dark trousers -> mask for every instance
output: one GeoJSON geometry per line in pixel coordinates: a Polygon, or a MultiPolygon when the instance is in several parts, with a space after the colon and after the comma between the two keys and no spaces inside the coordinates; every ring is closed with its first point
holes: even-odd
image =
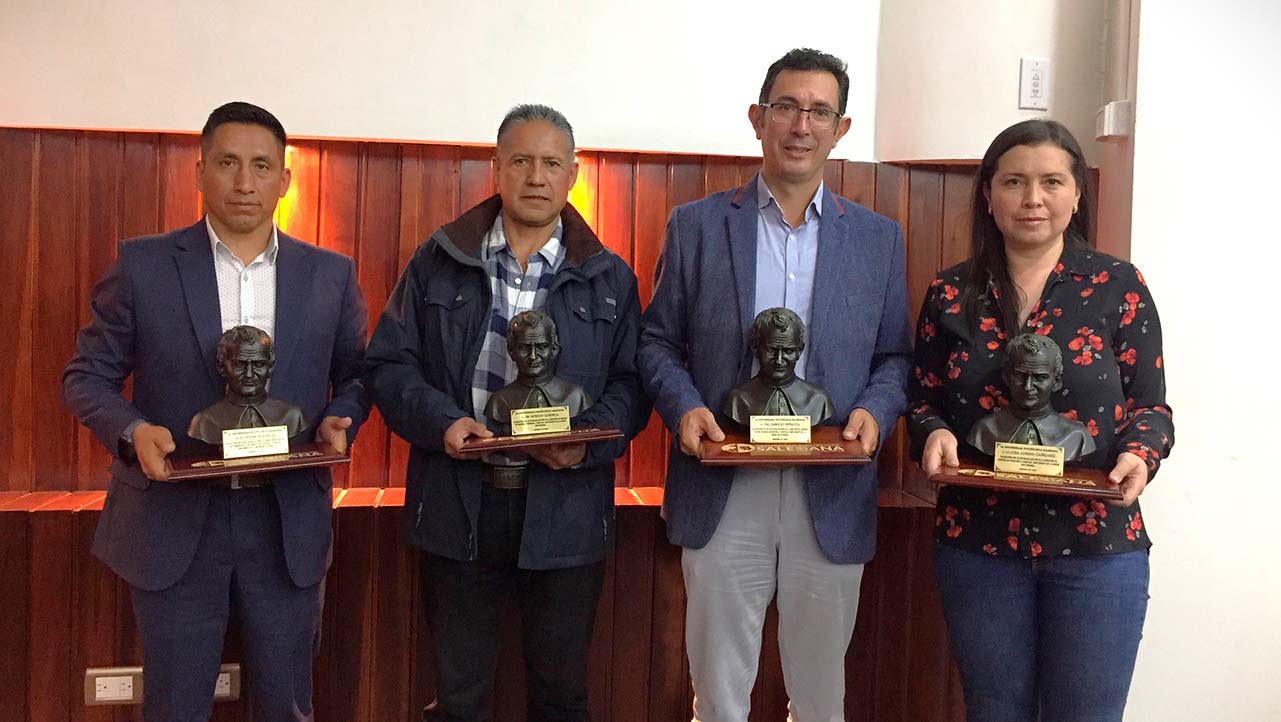
{"type": "Polygon", "coordinates": [[[517,568],[526,505],[526,490],[501,490],[485,486],[477,534],[477,560],[464,562],[424,553],[422,557],[424,607],[433,636],[438,673],[436,698],[423,713],[428,722],[482,722],[491,718],[493,681],[497,658],[501,612],[506,601],[514,597],[521,616],[527,690],[528,722],[584,722],[588,720],[587,653],[604,576],[604,562],[555,570],[526,570],[517,568]]]}
{"type": "Polygon", "coordinates": [[[968,722],[1121,722],[1130,684],[1148,601],[1149,557],[1147,550],[1117,554],[1025,559],[989,556],[935,545],[934,565],[949,637],[961,675],[968,722]]]}
{"type": "Polygon", "coordinates": [[[196,555],[185,575],[172,586],[156,592],[130,588],[143,650],[144,678],[143,719],[147,722],[205,722],[210,717],[216,679],[221,662],[225,634],[233,605],[240,622],[248,696],[255,722],[310,722],[313,718],[311,696],[312,665],[320,619],[324,583],[301,589],[293,584],[285,563],[278,506],[271,487],[234,490],[214,487],[196,555]]]}

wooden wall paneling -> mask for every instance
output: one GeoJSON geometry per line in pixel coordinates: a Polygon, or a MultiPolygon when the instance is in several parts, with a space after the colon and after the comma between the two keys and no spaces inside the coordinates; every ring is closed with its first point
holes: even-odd
{"type": "MultiPolygon", "coordinates": [[[[29,533],[30,515],[21,510],[9,511],[0,509],[0,549],[5,550],[0,556],[0,579],[4,579],[6,590],[4,597],[5,613],[0,616],[0,664],[0,695],[11,719],[17,722],[25,722],[29,719],[27,699],[31,666],[30,661],[31,650],[29,621],[31,612],[31,537],[29,533]]],[[[6,160],[6,146],[13,133],[0,128],[0,161],[6,160]]],[[[0,209],[5,202],[4,194],[0,194],[0,209]]],[[[0,234],[5,233],[5,226],[0,226],[0,234]]]]}
{"type": "Polygon", "coordinates": [[[706,156],[705,161],[704,183],[707,194],[711,194],[738,187],[741,183],[739,177],[739,166],[736,158],[719,156],[706,156]]]}
{"type": "Polygon", "coordinates": [[[39,330],[40,345],[38,353],[33,347],[31,376],[33,421],[39,421],[32,448],[36,463],[32,488],[39,490],[70,490],[74,487],[76,423],[63,409],[60,397],[61,371],[72,354],[78,318],[76,284],[78,201],[77,133],[70,131],[45,131],[40,134],[37,155],[35,206],[38,210],[35,236],[32,243],[36,254],[34,322],[39,330]]]}
{"type": "Polygon", "coordinates": [[[913,573],[910,534],[912,509],[882,509],[879,514],[877,556],[869,567],[875,566],[874,572],[882,577],[877,585],[880,595],[877,601],[878,618],[874,668],[870,672],[876,675],[874,697],[870,702],[874,709],[873,718],[879,722],[916,722],[905,716],[909,681],[912,671],[909,666],[908,648],[909,620],[905,611],[913,573]]]}
{"type": "Polygon", "coordinates": [[[652,646],[651,631],[653,624],[653,552],[657,525],[646,507],[622,507],[617,510],[617,536],[614,583],[614,624],[612,644],[611,704],[613,722],[648,722],[650,693],[649,666],[643,662],[650,658],[652,646]]]}
{"type": "Polygon", "coordinates": [[[119,237],[123,239],[160,232],[159,147],[159,135],[147,133],[123,133],[122,137],[123,147],[122,187],[119,197],[120,208],[119,212],[120,220],[119,237]]]}
{"type": "MultiPolygon", "coordinates": [[[[360,186],[356,265],[358,278],[367,307],[367,329],[373,329],[397,278],[398,244],[400,217],[398,202],[400,195],[400,147],[393,144],[367,143],[362,145],[362,168],[360,186]]],[[[387,484],[388,469],[389,433],[378,409],[374,408],[360,431],[361,442],[358,454],[354,452],[348,476],[348,486],[382,487],[387,484]]]]}
{"type": "MultiPolygon", "coordinates": [[[[594,228],[602,243],[630,265],[634,263],[633,259],[635,154],[613,153],[601,153],[593,171],[595,188],[593,216],[595,220],[594,228]]],[[[629,485],[630,469],[630,449],[615,461],[615,487],[625,487],[629,485]]]]}
{"type": "Polygon", "coordinates": [[[316,676],[317,697],[323,696],[325,714],[321,714],[319,704],[316,718],[357,722],[371,722],[373,710],[374,635],[373,622],[375,613],[374,572],[376,568],[376,502],[381,489],[348,489],[335,509],[334,556],[326,587],[326,613],[332,608],[334,624],[322,641],[322,648],[329,646],[328,664],[322,676],[316,676]]]}
{"type": "Polygon", "coordinates": [[[692,706],[692,696],[685,642],[685,607],[686,599],[681,562],[682,549],[667,542],[664,523],[658,518],[658,509],[654,507],[637,508],[631,513],[644,514],[655,528],[653,555],[653,622],[651,636],[649,673],[650,677],[649,722],[672,722],[689,718],[692,706]]]}
{"type": "Polygon", "coordinates": [[[576,209],[588,225],[599,237],[600,227],[598,221],[600,194],[599,181],[599,170],[602,153],[582,151],[577,154],[578,172],[575,182],[568,193],[568,203],[576,209]]]}
{"type": "Polygon", "coordinates": [[[907,644],[910,674],[907,684],[908,690],[906,720],[946,719],[949,703],[949,675],[950,657],[946,632],[942,620],[941,602],[933,577],[933,548],[932,539],[934,513],[932,509],[904,510],[910,517],[910,528],[908,548],[911,556],[911,585],[907,601],[909,621],[907,644]]]}
{"type": "MultiPolygon", "coordinates": [[[[595,722],[612,722],[612,692],[614,645],[614,627],[616,623],[616,581],[618,577],[618,549],[622,542],[616,534],[614,546],[616,550],[605,559],[606,571],[602,586],[602,591],[595,616],[588,656],[589,716],[595,722]]],[[[618,509],[619,514],[624,510],[618,509]]]]}
{"type": "MultiPolygon", "coordinates": [[[[909,325],[914,329],[926,291],[940,269],[944,232],[943,218],[944,176],[938,169],[924,167],[912,167],[909,173],[909,223],[905,230],[907,247],[909,325]]],[[[902,456],[902,479],[904,491],[929,500],[936,497],[932,486],[909,457],[908,441],[904,432],[904,452],[902,456]]]]}
{"type": "Polygon", "coordinates": [[[843,187],[843,178],[844,162],[839,160],[830,159],[824,162],[824,184],[827,189],[840,194],[840,191],[843,187]]]}
{"type": "Polygon", "coordinates": [[[411,662],[413,654],[411,627],[420,610],[405,605],[413,596],[415,556],[403,541],[400,532],[404,489],[384,489],[375,512],[375,551],[372,672],[374,705],[373,720],[410,720],[415,706],[411,703],[411,662]]]}
{"type": "Polygon", "coordinates": [[[201,197],[196,188],[196,166],[201,157],[200,137],[195,135],[170,133],[159,136],[159,188],[161,213],[159,228],[164,231],[191,225],[201,217],[201,197]]]}
{"type": "Polygon", "coordinates": [[[27,701],[32,721],[41,722],[65,722],[70,719],[70,707],[83,703],[83,684],[71,685],[68,673],[72,666],[73,637],[71,624],[75,583],[73,571],[73,510],[80,504],[76,495],[64,494],[41,506],[42,511],[30,514],[30,577],[31,603],[29,617],[29,672],[27,701]]]}
{"type": "Polygon", "coordinates": [[[745,185],[761,168],[761,158],[746,157],[746,158],[737,158],[739,171],[739,186],[745,185]]]}
{"type": "Polygon", "coordinates": [[[881,570],[881,560],[886,553],[882,545],[884,537],[878,520],[886,513],[884,509],[878,509],[877,557],[864,568],[855,627],[845,661],[846,673],[846,722],[877,722],[874,705],[877,682],[876,670],[878,654],[877,643],[882,612],[880,602],[882,596],[881,589],[885,575],[881,570]]]}
{"type": "MultiPolygon", "coordinates": [[[[93,287],[114,260],[120,235],[120,201],[123,139],[120,133],[89,132],[84,134],[81,142],[84,167],[83,201],[81,205],[82,222],[77,253],[77,291],[75,303],[77,314],[77,329],[87,324],[91,319],[90,300],[93,287]]],[[[110,455],[86,427],[77,423],[76,451],[77,455],[75,487],[80,490],[108,488],[110,455]]]]}
{"type": "Polygon", "coordinates": [[[676,206],[698,200],[705,196],[704,158],[700,157],[684,156],[670,156],[668,165],[669,173],[667,204],[665,216],[676,206]]]}
{"type": "Polygon", "coordinates": [[[940,270],[957,264],[969,257],[971,218],[971,206],[977,168],[968,166],[955,166],[944,169],[944,187],[942,201],[943,234],[940,265],[940,270]]]}
{"type": "Polygon", "coordinates": [[[871,210],[875,210],[876,176],[877,164],[872,162],[861,162],[845,161],[842,176],[842,195],[871,210]]]}
{"type": "Polygon", "coordinates": [[[280,230],[298,239],[314,244],[319,242],[319,220],[321,208],[322,168],[322,142],[313,140],[290,141],[286,149],[286,165],[291,171],[290,187],[284,198],[278,202],[275,217],[280,230]]]}
{"type": "Polygon", "coordinates": [[[72,517],[73,537],[67,541],[71,544],[74,582],[71,619],[73,654],[67,682],[71,703],[70,712],[72,722],[113,722],[114,713],[111,707],[88,707],[81,703],[82,696],[76,696],[77,689],[82,689],[84,672],[87,667],[116,666],[117,632],[115,616],[118,580],[108,567],[92,555],[91,550],[93,535],[99,515],[97,511],[85,511],[83,506],[72,517]]]}
{"type": "Polygon", "coordinates": [[[460,150],[459,184],[460,214],[470,209],[492,195],[496,192],[492,170],[494,149],[485,147],[465,147],[460,150]]]}
{"type": "MultiPolygon", "coordinates": [[[[908,175],[905,167],[878,162],[874,178],[873,210],[899,223],[902,228],[905,245],[908,241],[909,210],[908,199],[908,175]]],[[[901,492],[903,483],[903,471],[908,451],[908,447],[904,422],[900,418],[895,430],[886,440],[886,447],[881,453],[878,460],[878,480],[880,489],[895,493],[901,492]]],[[[911,271],[910,255],[907,261],[907,273],[911,271]]],[[[909,286],[909,304],[911,303],[909,286]]]]}
{"type": "Polygon", "coordinates": [[[0,168],[5,169],[3,190],[0,195],[0,285],[10,300],[11,320],[17,323],[16,342],[0,347],[0,397],[10,400],[9,414],[12,420],[9,431],[0,438],[0,490],[30,490],[32,486],[33,463],[32,448],[35,432],[31,363],[34,332],[33,324],[36,301],[33,272],[36,254],[30,239],[34,234],[36,215],[34,207],[36,142],[36,132],[0,128],[0,168]]]}
{"type": "MultiPolygon", "coordinates": [[[[642,306],[648,305],[653,293],[655,268],[662,245],[667,217],[667,167],[661,157],[642,155],[637,158],[635,174],[633,269],[637,274],[638,290],[642,306]]],[[[631,486],[663,486],[665,479],[666,454],[668,446],[667,433],[655,412],[644,430],[631,442],[629,453],[630,457],[629,482],[631,486]]]]}

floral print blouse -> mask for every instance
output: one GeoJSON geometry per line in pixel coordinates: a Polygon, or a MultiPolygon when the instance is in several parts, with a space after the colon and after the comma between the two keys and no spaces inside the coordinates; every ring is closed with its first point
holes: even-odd
{"type": "MultiPolygon", "coordinates": [[[[1071,464],[1110,470],[1119,454],[1128,450],[1148,463],[1149,481],[1174,442],[1173,416],[1165,401],[1161,329],[1156,309],[1141,274],[1133,265],[1096,251],[1066,247],[1046,283],[1041,298],[1030,313],[1024,331],[1047,335],[1057,341],[1064,356],[1063,386],[1051,399],[1055,411],[1087,426],[1097,450],[1071,464]]],[[[909,381],[909,424],[914,456],[919,459],[926,438],[935,429],[950,428],[957,438],[961,456],[983,458],[964,441],[976,420],[1008,402],[1002,393],[1001,364],[1008,333],[996,322],[996,289],[990,284],[976,329],[967,329],[960,293],[968,276],[968,261],[940,273],[928,289],[917,326],[914,375],[909,381]]],[[[1080,498],[946,486],[939,489],[936,520],[936,541],[976,553],[1027,558],[1050,555],[1119,553],[1149,548],[1150,542],[1138,501],[1128,508],[1080,498]]]]}

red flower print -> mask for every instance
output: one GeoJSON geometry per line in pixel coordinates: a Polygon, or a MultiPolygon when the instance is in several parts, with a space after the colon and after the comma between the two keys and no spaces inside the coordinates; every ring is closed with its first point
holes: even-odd
{"type": "Polygon", "coordinates": [[[985,500],[986,506],[995,506],[998,502],[998,498],[994,495],[988,495],[985,500]]]}
{"type": "Polygon", "coordinates": [[[1016,518],[1011,518],[1008,524],[1008,530],[1010,534],[1016,533],[1020,530],[1021,523],[1019,518],[1015,517],[1016,518]]]}
{"type": "Polygon", "coordinates": [[[982,550],[989,555],[995,556],[997,553],[996,547],[989,543],[983,545],[982,550]]]}
{"type": "Polygon", "coordinates": [[[1103,519],[1107,517],[1107,506],[1098,500],[1091,500],[1090,505],[1091,509],[1097,517],[1103,519]]]}
{"type": "Polygon", "coordinates": [[[1089,419],[1087,422],[1087,429],[1092,436],[1097,437],[1099,432],[1099,430],[1095,419],[1089,419]]]}
{"type": "Polygon", "coordinates": [[[959,511],[955,507],[951,506],[947,506],[945,510],[944,516],[947,520],[952,521],[959,511]]]}
{"type": "Polygon", "coordinates": [[[929,287],[934,288],[944,283],[941,278],[936,278],[932,280],[929,287]]]}
{"type": "Polygon", "coordinates": [[[1119,325],[1123,327],[1128,325],[1135,319],[1136,311],[1140,299],[1136,293],[1132,292],[1125,293],[1126,309],[1122,315],[1119,325]]]}
{"type": "Polygon", "coordinates": [[[1091,287],[1087,287],[1080,291],[1080,296],[1083,298],[1087,298],[1093,294],[1094,289],[1091,287]]]}
{"type": "Polygon", "coordinates": [[[1140,513],[1136,512],[1131,520],[1129,524],[1129,528],[1136,531],[1141,530],[1143,526],[1140,513]]]}
{"type": "Polygon", "coordinates": [[[1085,338],[1078,336],[1068,343],[1068,348],[1073,351],[1079,351],[1084,347],[1085,343],[1085,338]]]}
{"type": "Polygon", "coordinates": [[[935,326],[927,320],[920,328],[919,336],[921,340],[928,341],[934,338],[936,331],[935,326]]]}
{"type": "Polygon", "coordinates": [[[942,516],[940,516],[936,515],[936,519],[935,526],[937,527],[942,525],[943,520],[942,516]]]}
{"type": "Polygon", "coordinates": [[[959,294],[959,289],[953,286],[949,285],[944,285],[944,297],[950,301],[955,299],[959,294]]]}
{"type": "Polygon", "coordinates": [[[1053,324],[1046,324],[1036,329],[1035,334],[1037,335],[1048,336],[1051,332],[1053,328],[1053,324]]]}
{"type": "Polygon", "coordinates": [[[1137,278],[1140,284],[1146,287],[1146,283],[1144,278],[1137,268],[1135,270],[1137,278]]]}
{"type": "Polygon", "coordinates": [[[1098,336],[1093,334],[1089,336],[1089,342],[1091,347],[1097,351],[1101,351],[1103,347],[1102,339],[1098,336]]]}
{"type": "Polygon", "coordinates": [[[1063,313],[1063,312],[1062,308],[1057,308],[1053,309],[1052,315],[1056,317],[1061,317],[1063,313]]]}
{"type": "Polygon", "coordinates": [[[994,351],[1000,348],[999,342],[995,341],[989,341],[986,345],[987,349],[994,351]]]}
{"type": "Polygon", "coordinates": [[[959,302],[951,305],[945,312],[949,314],[958,314],[960,311],[960,306],[959,302]]]}
{"type": "Polygon", "coordinates": [[[1060,415],[1069,420],[1074,421],[1078,421],[1078,412],[1074,409],[1070,409],[1060,413],[1060,415]]]}
{"type": "Polygon", "coordinates": [[[1079,365],[1087,366],[1092,364],[1093,360],[1093,354],[1089,349],[1085,349],[1080,355],[1073,358],[1073,363],[1079,365]]]}
{"type": "Polygon", "coordinates": [[[1069,508],[1073,516],[1080,517],[1084,517],[1086,510],[1086,506],[1084,502],[1076,502],[1069,508]]]}
{"type": "Polygon", "coordinates": [[[958,525],[953,525],[947,529],[946,534],[949,538],[956,538],[960,536],[962,532],[962,528],[958,525]]]}
{"type": "Polygon", "coordinates": [[[994,397],[988,396],[981,396],[978,402],[981,407],[986,410],[992,410],[996,406],[994,397]]]}
{"type": "Polygon", "coordinates": [[[1085,336],[1089,335],[1092,331],[1092,329],[1088,327],[1082,327],[1076,331],[1077,335],[1081,336],[1085,336]]]}
{"type": "Polygon", "coordinates": [[[1098,533],[1097,521],[1093,518],[1084,519],[1084,522],[1076,527],[1077,531],[1088,536],[1094,535],[1098,533]]]}
{"type": "Polygon", "coordinates": [[[1062,273],[1064,269],[1064,266],[1061,262],[1056,264],[1054,268],[1054,273],[1062,273]]]}
{"type": "Polygon", "coordinates": [[[985,332],[990,331],[996,328],[996,319],[993,317],[988,317],[980,319],[980,330],[985,332]]]}
{"type": "Polygon", "coordinates": [[[1114,421],[1121,421],[1124,417],[1124,410],[1119,404],[1115,405],[1114,412],[1114,421]]]}
{"type": "Polygon", "coordinates": [[[960,375],[961,369],[955,366],[950,368],[947,374],[948,378],[952,380],[957,379],[960,375]]]}
{"type": "Polygon", "coordinates": [[[1102,271],[1097,275],[1092,278],[1092,283],[1096,284],[1100,284],[1105,283],[1109,280],[1109,275],[1107,271],[1102,271]]]}
{"type": "Polygon", "coordinates": [[[1013,550],[1017,551],[1018,547],[1018,541],[1016,536],[1007,536],[1007,542],[1008,546],[1013,550]]]}
{"type": "Polygon", "coordinates": [[[1163,367],[1163,356],[1158,355],[1155,360],[1155,367],[1159,369],[1163,367]]]}
{"type": "Polygon", "coordinates": [[[1137,537],[1134,531],[1126,527],[1125,532],[1126,538],[1130,541],[1135,541],[1137,537]]]}
{"type": "Polygon", "coordinates": [[[1137,358],[1137,351],[1133,348],[1129,348],[1122,352],[1118,357],[1118,361],[1130,365],[1135,365],[1137,358]]]}
{"type": "Polygon", "coordinates": [[[1039,556],[1042,552],[1042,548],[1039,542],[1032,542],[1030,546],[1031,552],[1031,556],[1035,557],[1039,556]]]}

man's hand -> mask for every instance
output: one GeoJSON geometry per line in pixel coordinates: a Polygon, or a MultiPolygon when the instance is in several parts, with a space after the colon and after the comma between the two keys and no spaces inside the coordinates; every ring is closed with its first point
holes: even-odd
{"type": "Polygon", "coordinates": [[[850,414],[845,428],[842,433],[842,438],[848,441],[857,441],[862,447],[865,454],[870,457],[876,450],[879,443],[879,426],[874,417],[864,408],[855,408],[850,414]]]}
{"type": "Polygon", "coordinates": [[[571,467],[583,461],[586,453],[586,445],[582,443],[574,443],[572,444],[555,444],[538,447],[533,447],[525,450],[528,455],[554,470],[559,470],[571,467]]]}
{"type": "Polygon", "coordinates": [[[705,436],[715,442],[724,441],[725,435],[716,422],[713,415],[707,407],[701,406],[690,410],[683,415],[678,425],[678,433],[681,449],[684,453],[695,458],[701,458],[701,439],[705,436]]]}
{"type": "Polygon", "coordinates": [[[453,458],[462,460],[478,458],[475,453],[463,453],[462,444],[471,437],[490,438],[494,435],[485,425],[470,417],[461,417],[451,424],[445,432],[444,437],[444,445],[446,453],[453,458]]]}
{"type": "Polygon", "coordinates": [[[352,424],[352,417],[325,416],[317,430],[316,437],[317,442],[333,447],[339,453],[346,453],[348,442],[346,431],[352,424]]]}
{"type": "Polygon", "coordinates": [[[922,456],[921,465],[926,474],[931,476],[939,472],[943,466],[959,466],[957,451],[958,442],[953,432],[947,429],[936,429],[927,437],[922,456]]]}
{"type": "Polygon", "coordinates": [[[132,435],[134,450],[141,468],[147,478],[154,481],[167,481],[169,477],[169,470],[164,459],[177,448],[169,431],[166,427],[143,422],[135,428],[132,435]]]}
{"type": "Polygon", "coordinates": [[[1124,499],[1109,502],[1116,506],[1128,507],[1132,505],[1145,488],[1148,480],[1148,466],[1139,456],[1125,451],[1119,455],[1115,465],[1108,475],[1108,479],[1119,484],[1124,499]]]}

